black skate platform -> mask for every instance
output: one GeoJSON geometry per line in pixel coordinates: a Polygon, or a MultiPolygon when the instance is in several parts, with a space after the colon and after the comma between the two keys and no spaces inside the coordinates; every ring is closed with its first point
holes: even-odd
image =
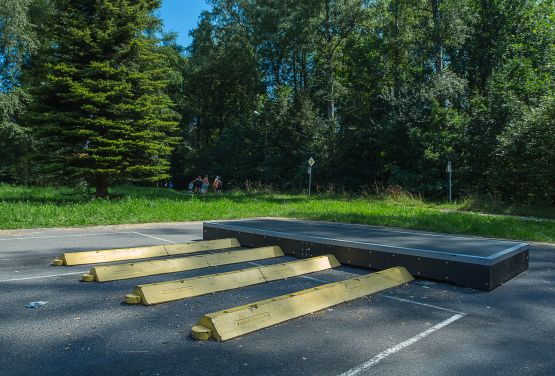
{"type": "Polygon", "coordinates": [[[383,269],[395,266],[405,266],[413,276],[449,282],[462,286],[488,291],[492,290],[524,271],[528,268],[529,244],[504,240],[434,233],[414,230],[341,223],[278,219],[247,219],[245,220],[217,221],[205,222],[203,226],[203,238],[207,240],[231,237],[236,237],[243,246],[257,247],[271,245],[279,245],[285,253],[296,257],[303,258],[326,254],[334,254],[341,263],[371,269],[383,269]]]}

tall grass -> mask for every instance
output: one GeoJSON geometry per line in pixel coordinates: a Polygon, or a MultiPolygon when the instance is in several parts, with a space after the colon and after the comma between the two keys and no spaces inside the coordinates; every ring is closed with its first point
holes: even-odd
{"type": "Polygon", "coordinates": [[[555,221],[538,221],[506,216],[486,216],[475,213],[459,211],[464,203],[448,205],[425,202],[420,198],[402,194],[356,197],[325,194],[308,197],[296,194],[228,192],[222,195],[193,195],[162,188],[118,187],[113,189],[109,200],[92,199],[90,193],[63,188],[31,188],[0,185],[0,229],[74,226],[179,221],[197,221],[217,219],[229,219],[262,216],[275,216],[392,226],[425,230],[535,241],[555,242],[555,221]]]}

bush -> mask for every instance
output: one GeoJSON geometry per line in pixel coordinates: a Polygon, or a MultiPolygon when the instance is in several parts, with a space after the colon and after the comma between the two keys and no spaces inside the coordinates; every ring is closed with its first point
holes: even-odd
{"type": "Polygon", "coordinates": [[[496,154],[498,158],[495,162],[497,169],[493,175],[498,188],[504,197],[531,203],[542,203],[550,205],[555,204],[555,95],[545,97],[537,107],[530,111],[520,120],[508,126],[499,139],[499,144],[496,154]]]}

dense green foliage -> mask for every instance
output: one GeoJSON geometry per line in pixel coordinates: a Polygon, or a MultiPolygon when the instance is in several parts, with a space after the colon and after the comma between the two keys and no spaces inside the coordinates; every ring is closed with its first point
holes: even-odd
{"type": "MultiPolygon", "coordinates": [[[[17,187],[0,184],[0,227],[5,229],[161,222],[242,218],[257,216],[275,216],[393,226],[443,232],[537,241],[555,242],[555,220],[540,220],[498,215],[486,215],[464,211],[467,203],[439,205],[401,194],[394,195],[357,197],[324,194],[311,197],[300,194],[279,194],[235,192],[228,192],[221,195],[192,195],[162,188],[114,187],[110,200],[91,199],[85,192],[78,194],[72,188],[39,188],[17,187]]],[[[538,212],[554,219],[555,211],[538,212]]]]}
{"type": "Polygon", "coordinates": [[[551,1],[515,0],[482,1],[478,0],[314,0],[308,1],[218,0],[210,13],[204,13],[195,32],[186,74],[188,105],[181,110],[190,127],[185,135],[191,147],[183,151],[179,168],[190,175],[197,171],[221,173],[237,183],[247,179],[264,181],[283,188],[306,185],[306,161],[310,155],[316,159],[315,176],[317,184],[357,190],[395,184],[430,196],[445,192],[447,160],[454,161],[456,194],[481,193],[522,201],[555,202],[553,151],[553,112],[548,111],[555,95],[555,4],[551,1]]]}
{"type": "Polygon", "coordinates": [[[27,182],[29,173],[29,155],[32,149],[32,138],[28,128],[17,123],[17,119],[21,114],[30,100],[28,92],[21,84],[21,77],[24,64],[31,54],[37,50],[39,39],[36,30],[49,12],[48,2],[39,0],[0,0],[0,163],[0,179],[8,181],[18,181],[27,182]]]}
{"type": "Polygon", "coordinates": [[[396,184],[426,196],[445,195],[447,160],[453,161],[455,196],[488,195],[512,202],[533,202],[550,206],[555,205],[555,2],[547,0],[211,0],[211,10],[202,14],[192,34],[193,42],[187,49],[177,45],[171,35],[164,35],[155,13],[160,0],[6,0],[0,11],[0,75],[2,82],[0,106],[0,179],[12,182],[58,183],[83,181],[96,186],[98,195],[105,195],[108,182],[135,181],[153,183],[167,180],[170,175],[176,186],[182,186],[199,174],[222,175],[227,186],[258,182],[282,189],[300,189],[307,184],[306,161],[311,155],[315,159],[314,188],[327,190],[374,191],[396,184]]]}
{"type": "Polygon", "coordinates": [[[169,156],[177,139],[171,136],[177,131],[177,114],[172,110],[173,104],[167,92],[169,84],[177,74],[168,66],[165,55],[158,46],[159,41],[148,32],[154,30],[157,21],[151,14],[159,5],[159,1],[130,1],[124,0],[102,1],[90,0],[80,1],[58,0],[56,19],[46,31],[51,39],[38,61],[37,73],[30,82],[34,90],[35,104],[28,115],[28,120],[36,130],[41,155],[45,161],[43,174],[73,181],[84,179],[94,185],[98,196],[107,196],[108,182],[123,178],[158,181],[168,178],[169,156]]]}

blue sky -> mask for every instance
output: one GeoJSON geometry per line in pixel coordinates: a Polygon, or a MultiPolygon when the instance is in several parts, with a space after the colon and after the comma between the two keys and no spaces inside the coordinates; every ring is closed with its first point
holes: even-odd
{"type": "Polygon", "coordinates": [[[159,14],[164,23],[165,31],[174,31],[178,33],[178,43],[184,46],[189,46],[191,39],[188,32],[198,24],[198,18],[203,10],[209,10],[210,7],[205,0],[163,0],[161,9],[159,14]]]}

